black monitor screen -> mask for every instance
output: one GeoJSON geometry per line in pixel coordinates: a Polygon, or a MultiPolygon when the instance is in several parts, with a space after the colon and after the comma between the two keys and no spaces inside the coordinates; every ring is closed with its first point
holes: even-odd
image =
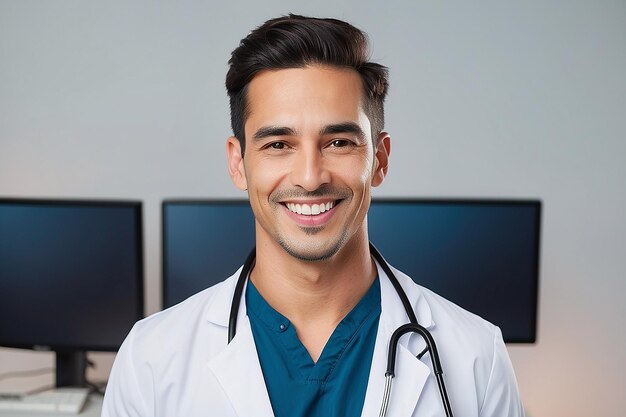
{"type": "Polygon", "coordinates": [[[534,342],[536,338],[540,209],[540,203],[535,201],[468,201],[380,200],[373,203],[368,214],[369,237],[389,263],[409,275],[413,280],[500,327],[507,342],[534,342]]]}
{"type": "Polygon", "coordinates": [[[162,206],[163,218],[163,306],[169,307],[185,299],[196,292],[209,287],[229,277],[240,267],[255,244],[254,216],[247,201],[179,201],[165,201],[162,206]]]}
{"type": "Polygon", "coordinates": [[[0,199],[0,345],[13,347],[32,348],[42,347],[59,351],[84,350],[112,351],[117,349],[132,326],[143,314],[142,220],[140,203],[21,200],[0,199]]]}
{"type": "MultiPolygon", "coordinates": [[[[446,200],[373,200],[368,216],[369,237],[390,264],[408,274],[413,280],[501,327],[506,342],[535,342],[536,335],[540,209],[540,203],[536,201],[446,200]]],[[[163,203],[164,223],[163,255],[164,259],[164,306],[168,307],[203,289],[228,277],[243,263],[254,243],[254,217],[247,202],[195,201],[172,201],[163,203]]]]}

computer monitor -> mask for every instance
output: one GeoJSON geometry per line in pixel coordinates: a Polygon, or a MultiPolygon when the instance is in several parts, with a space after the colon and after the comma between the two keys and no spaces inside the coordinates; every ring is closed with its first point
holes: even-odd
{"type": "Polygon", "coordinates": [[[255,225],[254,216],[248,202],[241,200],[171,200],[162,202],[162,242],[163,306],[167,308],[180,302],[199,291],[220,282],[234,273],[241,265],[255,244],[255,225]]]}
{"type": "MultiPolygon", "coordinates": [[[[533,343],[536,339],[540,218],[541,202],[512,200],[373,199],[368,216],[369,237],[390,264],[411,276],[413,280],[501,327],[506,342],[533,343]]],[[[247,201],[183,200],[163,201],[163,307],[169,307],[233,274],[243,262],[254,244],[254,217],[247,201]]]]}
{"type": "Polygon", "coordinates": [[[368,214],[369,237],[389,263],[407,274],[417,283],[443,296],[449,300],[499,326],[507,343],[535,343],[536,337],[541,202],[537,201],[493,200],[379,200],[373,203],[368,214]]]}
{"type": "Polygon", "coordinates": [[[56,386],[80,386],[85,384],[86,351],[116,351],[135,322],[143,316],[143,273],[142,206],[137,202],[12,199],[0,198],[0,346],[40,350],[56,351],[56,386]]]}

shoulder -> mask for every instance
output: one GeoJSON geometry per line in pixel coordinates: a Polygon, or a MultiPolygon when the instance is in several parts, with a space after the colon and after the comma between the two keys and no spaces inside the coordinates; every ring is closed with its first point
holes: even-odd
{"type": "Polygon", "coordinates": [[[434,338],[441,341],[438,345],[441,356],[448,358],[451,362],[461,361],[465,363],[454,366],[472,366],[474,371],[484,378],[488,378],[495,357],[497,353],[498,345],[502,340],[500,329],[493,324],[477,315],[466,310],[454,303],[426,288],[418,286],[423,298],[430,308],[434,324],[432,332],[434,338]]]}
{"type": "MultiPolygon", "coordinates": [[[[230,304],[230,294],[237,277],[233,277],[198,293],[177,305],[152,315],[136,323],[126,338],[117,354],[110,375],[103,406],[103,416],[126,415],[155,415],[155,409],[161,410],[164,415],[179,415],[177,407],[185,401],[185,387],[202,387],[206,389],[216,383],[201,364],[205,363],[227,344],[227,328],[228,310],[219,315],[214,312],[228,309],[221,308],[223,304],[230,304]]],[[[201,396],[202,401],[215,400],[214,396],[201,396]]]]}
{"type": "Polygon", "coordinates": [[[137,322],[129,334],[124,344],[129,345],[134,355],[148,361],[162,362],[170,356],[192,348],[193,344],[200,340],[216,341],[205,348],[223,345],[217,342],[223,340],[226,345],[226,339],[220,335],[225,334],[232,293],[238,273],[229,278],[190,297],[176,305],[145,318],[137,322]]]}
{"type": "Polygon", "coordinates": [[[206,311],[215,300],[216,295],[225,282],[221,282],[190,297],[178,304],[161,311],[153,314],[137,322],[132,329],[131,334],[136,340],[141,340],[147,338],[161,337],[167,335],[171,337],[179,335],[198,325],[203,321],[206,311]]]}

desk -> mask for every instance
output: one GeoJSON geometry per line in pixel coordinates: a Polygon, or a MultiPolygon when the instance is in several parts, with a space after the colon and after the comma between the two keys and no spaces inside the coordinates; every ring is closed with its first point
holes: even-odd
{"type": "Polygon", "coordinates": [[[103,396],[93,392],[88,398],[82,412],[79,414],[48,412],[31,412],[15,410],[0,410],[0,417],[78,417],[100,417],[103,401],[103,396]]]}

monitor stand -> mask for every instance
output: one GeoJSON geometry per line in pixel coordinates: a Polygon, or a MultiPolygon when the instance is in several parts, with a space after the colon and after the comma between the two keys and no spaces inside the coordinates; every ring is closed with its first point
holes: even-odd
{"type": "Polygon", "coordinates": [[[64,387],[68,386],[81,387],[86,387],[86,375],[85,375],[87,364],[86,352],[84,351],[61,352],[57,351],[56,354],[56,387],[64,387]]]}

